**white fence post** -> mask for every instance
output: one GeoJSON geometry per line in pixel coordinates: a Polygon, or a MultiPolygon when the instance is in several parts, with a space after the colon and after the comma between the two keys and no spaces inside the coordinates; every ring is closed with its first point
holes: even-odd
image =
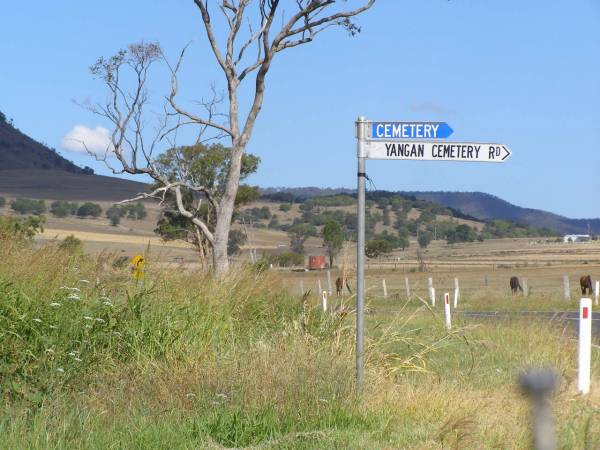
{"type": "Polygon", "coordinates": [[[384,298],[386,298],[387,300],[388,295],[386,283],[385,279],[382,280],[383,292],[384,298]]]}
{"type": "Polygon", "coordinates": [[[529,292],[528,287],[528,280],[527,278],[523,278],[523,287],[522,285],[523,291],[523,295],[526,297],[528,297],[529,292]]]}
{"type": "Polygon", "coordinates": [[[322,293],[322,307],[324,312],[327,312],[327,291],[323,290],[322,293]]]}
{"type": "Polygon", "coordinates": [[[327,271],[327,275],[328,291],[330,297],[333,293],[332,287],[331,274],[329,270],[327,271]]]}
{"type": "Polygon", "coordinates": [[[594,305],[598,305],[598,301],[600,293],[600,281],[596,281],[595,283],[594,300],[594,305]]]}
{"type": "Polygon", "coordinates": [[[428,290],[431,304],[433,305],[431,306],[435,306],[435,290],[433,287],[433,282],[432,278],[428,278],[428,290]]]}
{"type": "Polygon", "coordinates": [[[570,299],[570,295],[569,278],[567,275],[564,275],[563,278],[563,285],[564,297],[565,301],[568,301],[570,299]]]}
{"type": "Polygon", "coordinates": [[[579,340],[578,363],[578,391],[584,394],[588,393],[590,389],[591,354],[591,341],[592,319],[592,308],[591,299],[587,298],[580,298],[579,319],[579,340]]]}
{"type": "Polygon", "coordinates": [[[458,301],[460,294],[459,282],[458,278],[454,278],[454,308],[456,309],[458,305],[458,301]]]}
{"type": "Polygon", "coordinates": [[[451,315],[449,299],[450,294],[448,293],[444,293],[444,302],[445,316],[446,326],[447,330],[451,330],[451,315]]]}
{"type": "Polygon", "coordinates": [[[321,292],[323,291],[321,283],[321,281],[319,278],[317,281],[317,290],[318,288],[317,292],[321,292]]]}
{"type": "Polygon", "coordinates": [[[299,284],[300,288],[300,295],[304,295],[304,291],[303,280],[300,280],[299,284]]]}
{"type": "Polygon", "coordinates": [[[407,299],[410,298],[410,286],[408,277],[406,277],[405,280],[406,293],[407,299]]]}

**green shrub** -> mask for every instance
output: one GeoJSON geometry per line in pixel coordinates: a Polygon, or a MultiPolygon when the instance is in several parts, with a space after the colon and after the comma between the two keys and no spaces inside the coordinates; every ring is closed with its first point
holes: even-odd
{"type": "Polygon", "coordinates": [[[5,198],[0,196],[0,207],[4,207],[6,203],[6,199],[5,198]]]}
{"type": "Polygon", "coordinates": [[[101,205],[89,202],[86,202],[78,208],[77,212],[77,216],[81,217],[85,217],[90,216],[96,218],[101,214],[102,210],[101,205]]]}
{"type": "Polygon", "coordinates": [[[19,219],[12,217],[0,216],[0,241],[8,241],[12,242],[32,239],[37,234],[43,231],[43,226],[45,222],[45,217],[43,216],[29,217],[25,219],[19,219]]]}
{"type": "Polygon", "coordinates": [[[36,200],[25,198],[17,198],[11,202],[11,209],[20,214],[29,214],[40,215],[46,212],[46,206],[44,200],[36,200]]]}
{"type": "Polygon", "coordinates": [[[51,204],[50,208],[50,212],[56,217],[61,218],[67,217],[69,215],[75,215],[79,207],[77,203],[73,203],[65,201],[59,201],[55,201],[51,204]]]}
{"type": "Polygon", "coordinates": [[[68,252],[73,253],[81,253],[83,249],[83,242],[77,238],[73,235],[69,235],[63,239],[63,241],[59,244],[59,248],[68,252]]]}
{"type": "Polygon", "coordinates": [[[393,247],[392,243],[388,240],[380,239],[368,241],[365,246],[365,252],[366,256],[370,258],[375,258],[387,254],[391,253],[393,251],[393,247]]]}

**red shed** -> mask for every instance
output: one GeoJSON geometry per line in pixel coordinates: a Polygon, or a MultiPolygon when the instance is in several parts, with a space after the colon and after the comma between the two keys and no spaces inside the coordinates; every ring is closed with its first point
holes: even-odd
{"type": "Polygon", "coordinates": [[[309,263],[308,267],[310,270],[323,269],[327,268],[326,257],[327,256],[318,255],[320,256],[309,256],[309,263]]]}

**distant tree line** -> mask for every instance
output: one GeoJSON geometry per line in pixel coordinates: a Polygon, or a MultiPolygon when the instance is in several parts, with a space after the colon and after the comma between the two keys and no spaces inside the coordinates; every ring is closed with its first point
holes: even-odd
{"type": "Polygon", "coordinates": [[[115,205],[108,209],[105,214],[109,221],[112,226],[117,226],[120,222],[123,217],[133,220],[142,220],[148,215],[142,202],[138,202],[134,204],[127,204],[120,206],[115,205]]]}
{"type": "MultiPolygon", "coordinates": [[[[460,222],[463,220],[477,220],[455,210],[430,201],[383,191],[369,192],[367,199],[366,220],[366,252],[368,257],[380,257],[399,249],[404,250],[410,246],[411,238],[415,240],[420,248],[425,248],[434,240],[442,240],[450,244],[480,241],[493,238],[524,237],[545,237],[557,235],[550,230],[503,220],[491,220],[482,227],[460,222]]],[[[332,264],[340,235],[343,242],[356,240],[357,218],[355,210],[346,208],[356,204],[355,196],[348,194],[340,194],[302,199],[285,192],[262,195],[263,199],[281,202],[276,208],[283,213],[290,212],[294,203],[299,204],[300,216],[295,218],[291,223],[280,223],[278,216],[272,213],[267,206],[251,208],[242,212],[240,216],[254,227],[276,229],[287,232],[290,242],[290,247],[293,252],[303,254],[305,241],[311,237],[321,237],[332,264]],[[335,234],[336,245],[331,244],[335,234]]]]}
{"type": "MultiPolygon", "coordinates": [[[[70,216],[74,216],[82,218],[90,217],[95,218],[99,217],[103,211],[101,205],[91,202],[86,202],[80,205],[76,202],[72,202],[61,200],[51,202],[49,211],[54,217],[63,218],[70,216]]],[[[117,225],[123,217],[134,220],[143,220],[147,215],[145,206],[140,202],[134,204],[130,204],[123,206],[113,206],[106,211],[106,215],[112,225],[117,225]]],[[[26,198],[16,198],[9,203],[12,210],[19,214],[40,216],[48,211],[45,201],[26,198]]],[[[0,197],[0,207],[5,204],[5,199],[0,197]]]]}

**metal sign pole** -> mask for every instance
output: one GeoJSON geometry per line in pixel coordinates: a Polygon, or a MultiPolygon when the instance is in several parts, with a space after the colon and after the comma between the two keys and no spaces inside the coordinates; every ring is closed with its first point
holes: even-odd
{"type": "Polygon", "coordinates": [[[356,309],[357,313],[356,332],[356,379],[358,391],[362,390],[364,383],[364,284],[365,248],[365,187],[366,171],[364,141],[365,143],[365,129],[366,120],[361,115],[356,122],[357,150],[358,167],[357,180],[357,205],[358,224],[357,247],[357,292],[356,309]]]}
{"type": "MultiPolygon", "coordinates": [[[[513,153],[503,144],[439,141],[448,138],[454,131],[446,123],[434,122],[370,122],[360,115],[356,122],[357,154],[358,167],[357,180],[357,247],[356,346],[356,375],[357,387],[360,392],[364,384],[364,328],[365,266],[365,201],[366,159],[450,161],[500,163],[506,162],[513,153]]],[[[435,290],[430,285],[432,305],[435,305],[435,290]]],[[[410,293],[407,279],[407,295],[410,293]]],[[[487,273],[484,279],[487,287],[487,273]]]]}

